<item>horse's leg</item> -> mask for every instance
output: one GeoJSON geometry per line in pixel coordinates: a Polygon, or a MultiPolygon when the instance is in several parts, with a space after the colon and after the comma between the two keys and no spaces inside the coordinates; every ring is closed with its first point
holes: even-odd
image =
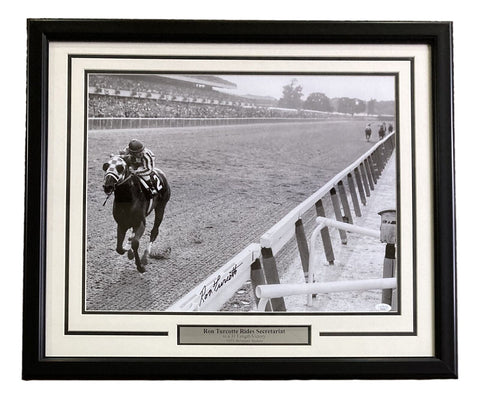
{"type": "Polygon", "coordinates": [[[128,250],[127,255],[129,260],[132,260],[134,258],[134,254],[132,249],[131,246],[131,242],[134,236],[134,231],[132,231],[131,235],[128,239],[128,240],[130,244],[130,248],[128,250]]]}
{"type": "Polygon", "coordinates": [[[128,229],[120,225],[117,225],[117,244],[116,249],[117,253],[121,254],[122,256],[126,251],[127,250],[123,248],[123,244],[127,230],[128,229]]]}
{"type": "Polygon", "coordinates": [[[155,241],[158,235],[158,233],[159,227],[163,220],[166,203],[165,201],[160,201],[156,208],[155,209],[155,215],[154,224],[151,231],[150,236],[150,242],[151,242],[155,241]]]}
{"type": "Polygon", "coordinates": [[[139,241],[143,234],[145,229],[145,222],[143,219],[138,226],[134,229],[135,233],[134,237],[132,239],[131,244],[134,255],[135,261],[136,267],[137,265],[137,270],[142,273],[146,271],[142,264],[138,253],[139,245],[139,241]]]}
{"type": "Polygon", "coordinates": [[[155,215],[154,224],[150,233],[150,240],[146,249],[142,257],[142,263],[146,264],[148,262],[147,259],[150,254],[153,242],[155,241],[158,235],[160,223],[163,221],[164,213],[167,201],[162,200],[158,204],[155,209],[155,215]]]}

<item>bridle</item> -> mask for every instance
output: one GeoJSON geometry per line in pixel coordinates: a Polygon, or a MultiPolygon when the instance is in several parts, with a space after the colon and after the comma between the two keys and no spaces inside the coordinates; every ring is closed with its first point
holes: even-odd
{"type": "Polygon", "coordinates": [[[114,171],[116,166],[112,161],[115,161],[120,158],[114,158],[108,162],[109,166],[104,176],[104,184],[108,177],[111,177],[115,182],[113,186],[113,190],[108,194],[103,204],[104,207],[110,197],[115,191],[118,187],[126,182],[131,178],[133,174],[129,174],[125,177],[127,171],[127,167],[126,163],[122,160],[121,164],[124,166],[125,170],[120,174],[119,170],[114,171]]]}

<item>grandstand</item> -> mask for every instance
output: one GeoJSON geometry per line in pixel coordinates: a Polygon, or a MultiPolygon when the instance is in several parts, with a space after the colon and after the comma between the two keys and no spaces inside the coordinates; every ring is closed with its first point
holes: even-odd
{"type": "Polygon", "coordinates": [[[300,117],[319,116],[314,112],[279,109],[266,106],[275,104],[276,99],[252,96],[237,96],[219,91],[216,89],[236,89],[236,84],[212,75],[150,75],[112,74],[91,74],[89,78],[89,98],[88,117],[93,118],[240,118],[300,117]]]}
{"type": "Polygon", "coordinates": [[[204,75],[200,76],[192,75],[122,75],[120,74],[112,75],[93,74],[89,76],[89,94],[110,95],[123,97],[146,98],[165,101],[176,101],[180,102],[236,106],[254,106],[255,102],[245,98],[220,92],[215,88],[230,89],[236,89],[235,84],[215,76],[204,75]]]}
{"type": "Polygon", "coordinates": [[[88,75],[88,117],[93,121],[90,126],[105,126],[100,118],[109,118],[122,119],[130,118],[171,119],[195,119],[216,120],[239,119],[287,119],[296,118],[305,120],[346,117],[353,117],[353,115],[303,109],[299,110],[293,109],[279,108],[277,99],[270,97],[266,97],[251,95],[240,96],[223,92],[222,90],[236,89],[236,84],[222,78],[212,75],[152,74],[103,74],[97,73],[88,75]]]}

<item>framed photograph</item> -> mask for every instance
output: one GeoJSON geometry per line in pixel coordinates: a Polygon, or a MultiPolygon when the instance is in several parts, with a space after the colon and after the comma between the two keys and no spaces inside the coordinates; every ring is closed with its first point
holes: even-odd
{"type": "Polygon", "coordinates": [[[354,22],[108,20],[28,20],[27,132],[23,368],[23,379],[344,379],[457,378],[452,43],[452,23],[354,22]]]}

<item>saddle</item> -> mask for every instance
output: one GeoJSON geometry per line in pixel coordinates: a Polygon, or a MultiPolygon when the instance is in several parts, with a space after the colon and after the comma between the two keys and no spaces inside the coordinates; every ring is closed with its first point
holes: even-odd
{"type": "Polygon", "coordinates": [[[157,168],[154,168],[154,172],[151,176],[151,178],[155,184],[155,188],[157,192],[161,195],[163,195],[163,194],[167,188],[168,184],[167,186],[166,176],[163,171],[157,168]]]}
{"type": "Polygon", "coordinates": [[[147,211],[147,215],[151,212],[154,206],[155,199],[163,197],[165,194],[168,187],[166,179],[164,172],[157,168],[155,168],[149,179],[147,177],[143,178],[144,177],[137,176],[138,180],[141,184],[144,193],[149,202],[147,211]]]}
{"type": "Polygon", "coordinates": [[[149,177],[136,175],[142,186],[149,194],[154,195],[161,192],[166,185],[165,182],[165,177],[164,173],[160,170],[155,168],[153,173],[149,177]]]}

